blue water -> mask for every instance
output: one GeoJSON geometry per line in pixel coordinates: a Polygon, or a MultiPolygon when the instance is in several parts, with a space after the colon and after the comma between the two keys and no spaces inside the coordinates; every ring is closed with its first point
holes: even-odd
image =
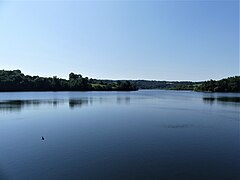
{"type": "Polygon", "coordinates": [[[110,180],[117,179],[135,179],[166,180],[170,179],[183,180],[236,180],[240,178],[240,139],[239,128],[240,102],[227,102],[215,100],[208,100],[204,97],[240,97],[238,93],[214,93],[214,94],[178,91],[142,90],[134,92],[30,92],[0,93],[0,179],[26,180],[49,179],[81,179],[85,180],[92,179],[110,180]],[[41,140],[42,135],[46,140],[41,140]]]}

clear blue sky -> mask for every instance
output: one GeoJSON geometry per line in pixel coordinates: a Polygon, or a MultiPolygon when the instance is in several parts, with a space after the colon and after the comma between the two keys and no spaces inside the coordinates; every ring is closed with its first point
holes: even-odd
{"type": "Polygon", "coordinates": [[[106,1],[93,1],[89,2],[75,1],[0,1],[0,69],[21,69],[25,74],[45,76],[56,76],[66,78],[70,72],[80,73],[84,76],[105,79],[144,79],[167,80],[195,80],[218,79],[239,74],[239,1],[191,1],[126,1],[122,2],[106,1]]]}

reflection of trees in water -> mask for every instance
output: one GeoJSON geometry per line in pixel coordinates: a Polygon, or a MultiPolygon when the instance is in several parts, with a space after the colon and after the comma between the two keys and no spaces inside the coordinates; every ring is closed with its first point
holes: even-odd
{"type": "Polygon", "coordinates": [[[69,106],[71,109],[76,107],[80,107],[84,105],[88,105],[88,99],[69,99],[69,106]]]}
{"type": "Polygon", "coordinates": [[[203,101],[205,104],[209,104],[212,105],[214,103],[215,99],[214,97],[203,97],[203,101]]]}
{"type": "Polygon", "coordinates": [[[93,98],[91,96],[89,101],[92,106],[93,103],[93,98]]]}
{"type": "Polygon", "coordinates": [[[226,104],[228,102],[233,103],[237,105],[239,102],[240,104],[240,97],[216,97],[210,96],[212,97],[203,97],[203,102],[211,105],[216,101],[218,103],[222,104],[226,104]]]}
{"type": "Polygon", "coordinates": [[[27,107],[36,107],[43,104],[51,105],[56,106],[60,103],[64,103],[64,100],[58,100],[52,99],[54,100],[14,100],[0,101],[0,111],[21,111],[22,108],[27,107]]]}
{"type": "MultiPolygon", "coordinates": [[[[85,98],[80,98],[60,99],[47,99],[20,100],[4,100],[0,101],[0,112],[4,111],[11,112],[16,111],[20,111],[25,107],[37,107],[41,105],[47,105],[58,106],[59,104],[63,104],[67,103],[69,107],[69,108],[73,109],[73,108],[85,106],[89,104],[92,105],[92,104],[97,102],[101,103],[105,102],[109,102],[109,98],[97,97],[98,98],[90,97],[83,97],[85,98]]],[[[223,105],[240,106],[240,97],[234,97],[218,96],[220,97],[212,96],[206,96],[202,98],[204,103],[209,104],[211,105],[215,103],[223,105]]],[[[131,99],[130,96],[117,96],[115,102],[118,104],[130,104],[131,99]]]]}
{"type": "Polygon", "coordinates": [[[240,97],[221,97],[217,98],[218,101],[231,102],[240,102],[240,97]]]}
{"type": "Polygon", "coordinates": [[[185,128],[190,128],[194,126],[191,124],[177,124],[175,125],[164,125],[161,127],[174,129],[185,128]]]}
{"type": "MultiPolygon", "coordinates": [[[[23,108],[28,107],[37,107],[41,105],[51,105],[55,107],[59,105],[60,104],[68,103],[68,104],[71,109],[76,107],[80,107],[88,104],[88,98],[84,99],[75,99],[63,100],[58,99],[48,100],[12,100],[0,101],[0,113],[1,111],[14,112],[21,111],[23,108]]],[[[90,97],[90,101],[91,105],[93,103],[93,99],[91,98],[90,97]]]]}
{"type": "Polygon", "coordinates": [[[129,98],[131,97],[122,97],[118,96],[117,99],[117,103],[119,104],[126,103],[124,104],[129,104],[131,99],[129,98]]]}

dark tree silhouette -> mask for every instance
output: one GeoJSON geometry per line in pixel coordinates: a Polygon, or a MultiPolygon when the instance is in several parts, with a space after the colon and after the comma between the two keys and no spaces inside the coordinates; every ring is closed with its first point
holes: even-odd
{"type": "Polygon", "coordinates": [[[80,74],[69,73],[69,80],[59,78],[56,76],[51,77],[53,78],[44,78],[44,77],[24,75],[20,70],[16,70],[10,71],[0,70],[0,91],[82,91],[99,90],[104,91],[102,90],[109,91],[126,90],[128,91],[133,90],[137,90],[136,87],[131,84],[127,83],[129,85],[123,86],[125,87],[116,86],[116,82],[108,83],[104,83],[102,80],[90,79],[90,81],[88,77],[84,77],[80,74]]]}
{"type": "Polygon", "coordinates": [[[197,91],[201,91],[218,92],[240,92],[240,76],[234,76],[236,77],[231,77],[219,80],[219,81],[212,80],[206,81],[201,84],[194,89],[197,91]]]}

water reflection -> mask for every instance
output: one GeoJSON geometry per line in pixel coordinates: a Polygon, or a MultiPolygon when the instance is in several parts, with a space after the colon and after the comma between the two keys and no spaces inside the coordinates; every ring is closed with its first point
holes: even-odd
{"type": "Polygon", "coordinates": [[[130,102],[130,97],[123,97],[117,96],[115,100],[115,98],[99,97],[85,97],[79,98],[59,99],[41,99],[21,100],[4,100],[0,101],[0,113],[1,111],[8,112],[15,112],[20,111],[24,108],[29,107],[37,107],[41,105],[47,105],[55,107],[59,105],[60,104],[62,105],[67,104],[70,109],[79,108],[81,108],[83,106],[88,106],[89,104],[91,105],[94,103],[101,103],[99,104],[106,103],[111,103],[115,101],[116,104],[129,104],[130,102]]]}
{"type": "MultiPolygon", "coordinates": [[[[76,107],[82,107],[84,105],[88,105],[88,99],[69,99],[69,107],[72,109],[76,107]]],[[[92,100],[90,100],[90,103],[92,103],[92,100]]]]}
{"type": "Polygon", "coordinates": [[[217,99],[218,101],[231,102],[240,102],[240,97],[218,97],[217,99]]]}
{"type": "Polygon", "coordinates": [[[175,125],[166,125],[162,126],[162,127],[170,129],[175,129],[186,128],[190,128],[194,126],[191,124],[177,124],[175,125]]]}
{"type": "Polygon", "coordinates": [[[239,103],[240,101],[240,97],[228,97],[224,96],[218,97],[211,96],[209,97],[203,97],[203,102],[211,105],[216,101],[218,103],[225,104],[229,102],[232,103],[239,103]]]}
{"type": "MultiPolygon", "coordinates": [[[[37,100],[12,100],[0,101],[0,113],[1,111],[10,112],[14,112],[21,111],[23,108],[28,107],[37,107],[41,105],[53,105],[51,106],[56,107],[60,104],[64,104],[66,101],[67,100],[59,99],[44,99],[40,100],[41,99],[37,100]]],[[[70,102],[70,100],[68,101],[70,102]]],[[[69,104],[70,107],[70,103],[69,104]]]]}
{"type": "Polygon", "coordinates": [[[213,104],[215,100],[215,98],[213,97],[203,97],[203,102],[206,104],[214,105],[213,104]]]}
{"type": "Polygon", "coordinates": [[[117,99],[117,104],[124,104],[122,103],[126,104],[130,104],[130,97],[124,97],[118,96],[117,99]]]}
{"type": "MultiPolygon", "coordinates": [[[[46,105],[54,107],[56,107],[60,105],[67,105],[70,109],[81,108],[82,106],[86,106],[96,104],[108,103],[122,105],[129,105],[131,101],[135,101],[139,103],[146,100],[145,95],[143,96],[131,97],[128,95],[123,95],[125,96],[120,95],[110,96],[102,96],[97,95],[97,96],[74,97],[69,97],[62,99],[58,98],[48,99],[38,99],[6,100],[0,100],[0,112],[15,112],[20,111],[24,108],[29,107],[37,107],[41,105],[46,105]]],[[[209,96],[204,95],[206,96],[201,97],[203,96],[198,97],[199,102],[203,101],[204,104],[208,104],[212,105],[215,104],[219,104],[225,106],[240,106],[240,95],[239,97],[233,96],[226,96],[208,95],[209,96]]],[[[147,100],[150,103],[154,101],[155,102],[157,98],[153,97],[147,100]]],[[[182,99],[176,98],[174,96],[174,100],[181,100],[182,99]]],[[[169,98],[171,101],[171,98],[167,96],[166,98],[169,98]]],[[[162,103],[164,100],[166,99],[162,99],[162,103]]]]}
{"type": "Polygon", "coordinates": [[[0,101],[0,111],[11,111],[9,112],[15,111],[19,111],[24,107],[36,107],[43,104],[51,105],[56,106],[60,103],[64,103],[64,101],[59,99],[53,99],[51,100],[12,100],[0,101]]]}

